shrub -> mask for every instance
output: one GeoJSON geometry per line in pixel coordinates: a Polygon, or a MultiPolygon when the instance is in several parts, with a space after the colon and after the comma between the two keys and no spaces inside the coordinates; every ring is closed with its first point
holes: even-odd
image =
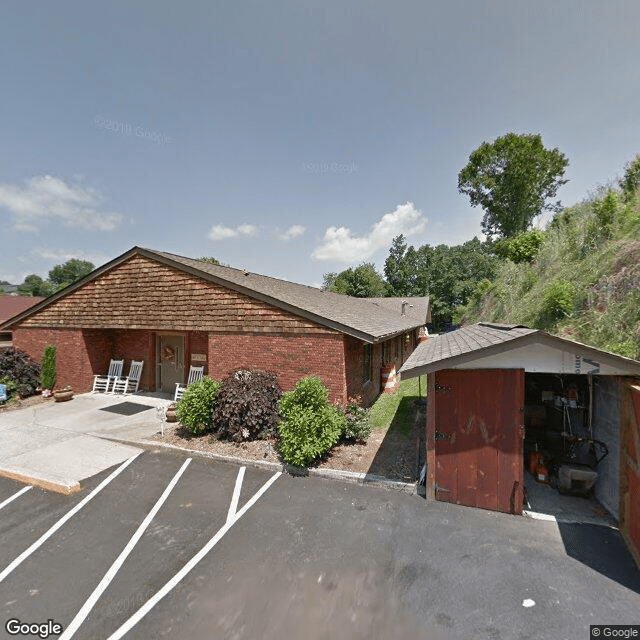
{"type": "Polygon", "coordinates": [[[40,366],[35,362],[25,353],[12,347],[10,347],[0,352],[0,377],[6,377],[16,384],[15,390],[22,397],[34,395],[37,387],[40,373],[40,366]]]}
{"type": "Polygon", "coordinates": [[[191,433],[199,434],[211,428],[212,422],[212,414],[217,392],[221,385],[210,377],[204,376],[202,379],[190,385],[184,392],[181,399],[176,406],[176,416],[181,424],[191,433]]]}
{"type": "Polygon", "coordinates": [[[47,345],[44,351],[42,367],[42,372],[40,378],[41,386],[46,389],[53,389],[57,376],[55,359],[56,357],[56,348],[52,345],[47,345]]]}
{"type": "Polygon", "coordinates": [[[625,197],[629,198],[636,192],[640,183],[640,156],[637,156],[625,166],[625,170],[624,177],[619,180],[619,184],[625,197]]]}
{"type": "Polygon", "coordinates": [[[568,281],[557,279],[545,287],[543,295],[542,312],[542,320],[543,324],[552,323],[565,317],[571,314],[573,309],[576,292],[572,284],[568,281]]]}
{"type": "Polygon", "coordinates": [[[533,229],[531,232],[520,234],[509,241],[507,251],[507,256],[513,263],[529,262],[533,261],[545,239],[545,233],[537,229],[533,229]]]}
{"type": "Polygon", "coordinates": [[[636,358],[638,351],[637,347],[633,342],[629,341],[624,341],[622,342],[614,342],[607,345],[606,348],[608,351],[630,358],[636,358]]]}
{"type": "Polygon", "coordinates": [[[593,207],[595,215],[602,237],[606,239],[611,237],[613,225],[616,218],[616,213],[618,206],[618,197],[614,191],[609,190],[603,199],[595,202],[593,207]]]}
{"type": "Polygon", "coordinates": [[[278,385],[276,374],[264,371],[236,370],[222,384],[217,394],[213,414],[213,430],[218,438],[229,438],[237,442],[264,438],[276,429],[279,418],[278,403],[283,393],[278,385]]]}
{"type": "Polygon", "coordinates": [[[328,391],[319,379],[314,377],[307,377],[300,381],[293,390],[284,394],[280,401],[280,412],[283,419],[278,426],[279,440],[279,449],[285,461],[299,467],[304,467],[314,460],[321,457],[339,440],[345,429],[345,416],[341,410],[328,404],[328,391]]]}
{"type": "Polygon", "coordinates": [[[347,404],[347,409],[345,413],[345,426],[343,436],[345,440],[366,442],[371,433],[373,428],[369,421],[369,411],[360,407],[354,402],[347,404]]]}

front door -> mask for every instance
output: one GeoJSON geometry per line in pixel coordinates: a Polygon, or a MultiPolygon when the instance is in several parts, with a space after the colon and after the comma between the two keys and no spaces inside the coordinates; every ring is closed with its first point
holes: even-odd
{"type": "Polygon", "coordinates": [[[524,370],[443,370],[435,373],[435,496],[437,500],[511,513],[521,513],[523,496],[523,434],[524,370]]]}
{"type": "Polygon", "coordinates": [[[176,383],[184,384],[184,336],[163,335],[159,337],[158,352],[158,360],[160,376],[159,384],[161,391],[172,394],[175,393],[175,389],[176,383]]]}

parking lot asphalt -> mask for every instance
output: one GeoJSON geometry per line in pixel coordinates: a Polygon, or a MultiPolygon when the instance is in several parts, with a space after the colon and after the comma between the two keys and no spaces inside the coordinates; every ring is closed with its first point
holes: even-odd
{"type": "Polygon", "coordinates": [[[0,478],[0,615],[4,637],[11,637],[4,624],[12,618],[28,623],[60,623],[64,638],[306,638],[479,638],[589,638],[589,624],[640,624],[640,575],[616,530],[588,525],[562,525],[434,502],[400,492],[236,466],[151,449],[84,482],[80,493],[63,496],[0,478]]]}

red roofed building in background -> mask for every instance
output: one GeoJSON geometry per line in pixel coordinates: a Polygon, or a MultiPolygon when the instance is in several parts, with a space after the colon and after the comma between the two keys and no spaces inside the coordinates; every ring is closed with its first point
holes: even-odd
{"type": "MultiPolygon", "coordinates": [[[[0,324],[31,307],[43,300],[43,297],[31,296],[0,295],[0,324]]],[[[0,343],[11,342],[11,332],[4,331],[0,333],[0,343]]]]}

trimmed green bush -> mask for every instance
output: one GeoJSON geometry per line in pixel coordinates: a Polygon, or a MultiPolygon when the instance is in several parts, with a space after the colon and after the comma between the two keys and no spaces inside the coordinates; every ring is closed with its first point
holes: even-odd
{"type": "Polygon", "coordinates": [[[213,433],[220,439],[228,438],[236,442],[251,440],[262,439],[274,431],[280,418],[278,403],[283,393],[278,385],[276,374],[264,371],[237,370],[233,372],[223,382],[217,394],[213,414],[213,433]]]}
{"type": "Polygon", "coordinates": [[[217,382],[208,376],[204,376],[201,380],[190,385],[184,392],[181,399],[176,406],[176,416],[179,421],[184,427],[188,431],[195,434],[200,434],[210,429],[212,425],[212,416],[216,395],[222,383],[217,382]]]}
{"type": "Polygon", "coordinates": [[[56,359],[56,348],[52,345],[48,345],[45,347],[42,364],[42,372],[40,378],[41,386],[45,389],[53,389],[57,377],[55,357],[56,359]]]}
{"type": "Polygon", "coordinates": [[[280,412],[283,419],[278,426],[279,440],[279,450],[285,461],[299,467],[305,467],[314,460],[323,456],[341,437],[345,429],[345,416],[341,410],[328,404],[328,391],[319,379],[314,377],[307,377],[300,381],[293,390],[284,394],[280,401],[280,412]]]}
{"type": "Polygon", "coordinates": [[[41,370],[39,365],[35,362],[25,353],[13,347],[10,347],[0,351],[0,378],[6,377],[15,383],[15,389],[21,397],[27,397],[35,394],[38,383],[41,370]]]}

